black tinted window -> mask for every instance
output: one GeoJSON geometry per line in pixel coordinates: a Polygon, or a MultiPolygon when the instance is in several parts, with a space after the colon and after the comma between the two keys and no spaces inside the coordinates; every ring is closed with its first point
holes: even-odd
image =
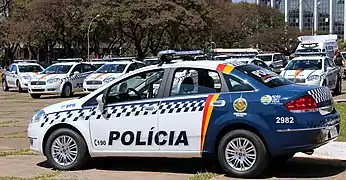
{"type": "Polygon", "coordinates": [[[236,69],[249,76],[253,78],[259,82],[271,88],[272,88],[289,84],[291,84],[293,83],[275,73],[269,70],[258,66],[252,65],[248,64],[250,65],[237,66],[236,69]]]}

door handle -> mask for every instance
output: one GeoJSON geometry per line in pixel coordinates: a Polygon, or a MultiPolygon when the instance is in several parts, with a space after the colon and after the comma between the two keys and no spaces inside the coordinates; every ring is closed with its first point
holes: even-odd
{"type": "Polygon", "coordinates": [[[212,101],[211,106],[217,107],[221,107],[225,106],[226,103],[225,100],[218,100],[213,102],[212,101]]]}
{"type": "Polygon", "coordinates": [[[154,111],[155,109],[155,107],[153,106],[148,106],[143,108],[145,109],[143,110],[148,111],[154,111]]]}

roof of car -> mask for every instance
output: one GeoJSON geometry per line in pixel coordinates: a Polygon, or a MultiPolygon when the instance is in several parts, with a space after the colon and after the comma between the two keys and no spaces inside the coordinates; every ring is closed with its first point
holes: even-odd
{"type": "Polygon", "coordinates": [[[15,62],[17,63],[13,63],[13,65],[40,65],[37,63],[31,63],[19,62],[15,62]]]}
{"type": "Polygon", "coordinates": [[[326,58],[323,56],[316,56],[318,55],[314,56],[301,56],[293,58],[292,60],[318,60],[326,58]]]}
{"type": "MultiPolygon", "coordinates": [[[[161,66],[161,67],[166,68],[171,68],[188,67],[203,68],[216,69],[218,65],[222,64],[226,64],[228,62],[216,60],[204,60],[202,61],[175,61],[171,63],[166,63],[161,66]]],[[[160,66],[156,65],[151,65],[141,68],[142,69],[152,69],[160,66]]]]}
{"type": "Polygon", "coordinates": [[[81,62],[59,62],[52,64],[53,65],[72,65],[81,64],[81,62]]]}
{"type": "Polygon", "coordinates": [[[269,55],[273,55],[282,54],[280,53],[265,53],[263,54],[259,54],[256,56],[269,55]]]}

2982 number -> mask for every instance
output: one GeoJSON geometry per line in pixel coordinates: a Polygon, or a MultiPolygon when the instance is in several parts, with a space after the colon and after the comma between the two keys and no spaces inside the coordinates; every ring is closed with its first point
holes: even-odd
{"type": "Polygon", "coordinates": [[[292,117],[276,117],[276,123],[279,124],[294,124],[294,118],[292,117]]]}

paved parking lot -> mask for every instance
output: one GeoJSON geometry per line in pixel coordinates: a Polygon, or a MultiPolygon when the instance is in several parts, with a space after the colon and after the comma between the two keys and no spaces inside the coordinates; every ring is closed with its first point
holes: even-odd
{"type": "MultiPolygon", "coordinates": [[[[229,179],[222,176],[222,172],[218,169],[206,162],[196,159],[177,159],[133,158],[121,159],[123,158],[101,159],[96,159],[91,161],[87,166],[85,170],[69,172],[53,171],[47,164],[44,157],[38,156],[28,151],[28,141],[26,135],[26,129],[29,120],[36,111],[48,105],[67,100],[54,96],[43,97],[43,99],[32,99],[27,93],[5,92],[0,91],[0,179],[8,179],[17,177],[31,179],[96,179],[100,180],[107,179],[128,179],[145,180],[166,179],[164,180],[196,179],[197,172],[213,172],[221,175],[214,179],[229,179]]],[[[272,167],[264,174],[264,178],[305,179],[346,179],[346,162],[335,160],[322,160],[296,157],[287,163],[281,166],[272,167]]],[[[346,94],[335,97],[339,99],[346,99],[346,94]]],[[[344,86],[346,89],[346,83],[344,82],[344,86]]]]}

